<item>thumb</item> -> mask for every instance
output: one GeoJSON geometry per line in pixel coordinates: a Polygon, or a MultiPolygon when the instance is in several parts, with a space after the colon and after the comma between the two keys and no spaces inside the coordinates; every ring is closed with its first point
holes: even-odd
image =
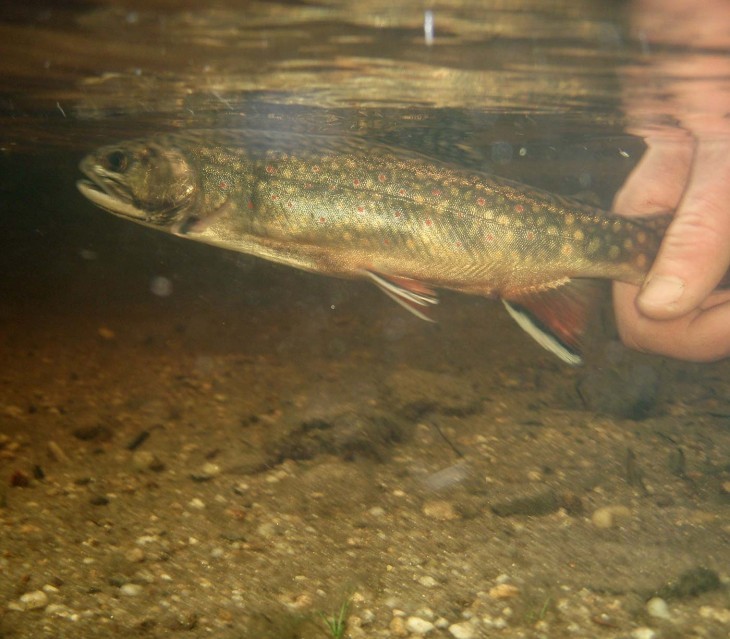
{"type": "Polygon", "coordinates": [[[674,219],[665,236],[654,264],[647,277],[637,300],[640,311],[652,319],[669,319],[683,316],[699,306],[717,286],[730,266],[730,137],[711,141],[698,141],[690,180],[674,219]]]}

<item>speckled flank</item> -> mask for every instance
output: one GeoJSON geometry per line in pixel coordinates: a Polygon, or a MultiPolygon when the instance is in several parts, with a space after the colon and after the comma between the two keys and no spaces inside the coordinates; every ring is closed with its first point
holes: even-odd
{"type": "MultiPolygon", "coordinates": [[[[485,174],[464,170],[387,148],[314,136],[279,136],[266,133],[212,131],[155,137],[156,162],[165,162],[165,147],[175,171],[158,169],[163,176],[188,172],[197,185],[195,193],[173,208],[174,217],[150,210],[148,223],[188,229],[182,222],[195,218],[197,224],[187,235],[191,238],[327,274],[357,278],[366,270],[477,294],[511,297],[555,287],[574,277],[598,277],[640,282],[657,249],[660,232],[565,198],[485,174]]],[[[132,156],[140,156],[139,147],[153,143],[141,141],[113,147],[132,156]]],[[[95,157],[102,166],[110,149],[101,149],[95,157]]],[[[148,170],[144,185],[155,184],[148,170]]],[[[151,198],[150,209],[162,198],[151,198]]],[[[123,178],[133,181],[131,169],[123,178]]],[[[130,183],[132,192],[140,186],[130,183]]],[[[161,182],[158,189],[170,188],[161,182]]]]}

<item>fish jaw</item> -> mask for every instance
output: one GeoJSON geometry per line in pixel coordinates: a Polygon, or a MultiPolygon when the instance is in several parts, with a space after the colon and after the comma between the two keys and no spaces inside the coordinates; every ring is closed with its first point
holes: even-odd
{"type": "Polygon", "coordinates": [[[89,179],[77,180],[76,185],[81,194],[98,207],[108,212],[121,217],[130,218],[139,222],[145,222],[148,216],[147,212],[139,208],[130,202],[119,199],[117,196],[110,194],[104,190],[95,182],[89,179]]]}

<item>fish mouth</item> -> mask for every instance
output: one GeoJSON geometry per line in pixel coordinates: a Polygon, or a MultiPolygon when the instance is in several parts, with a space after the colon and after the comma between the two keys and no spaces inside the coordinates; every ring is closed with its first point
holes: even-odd
{"type": "Polygon", "coordinates": [[[80,169],[87,177],[76,182],[77,187],[81,194],[97,206],[115,215],[142,221],[149,219],[149,213],[133,204],[127,193],[127,189],[112,174],[97,167],[92,170],[82,162],[80,169]]]}

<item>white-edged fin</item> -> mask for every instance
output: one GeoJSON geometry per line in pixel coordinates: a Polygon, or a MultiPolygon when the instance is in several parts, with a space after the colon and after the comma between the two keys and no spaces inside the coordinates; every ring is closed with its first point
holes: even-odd
{"type": "Polygon", "coordinates": [[[419,281],[396,276],[387,276],[368,270],[362,272],[375,283],[383,292],[400,305],[421,319],[431,322],[436,321],[428,315],[428,307],[438,304],[438,298],[435,292],[431,288],[419,281]]]}
{"type": "Polygon", "coordinates": [[[562,360],[571,365],[579,365],[583,363],[582,357],[567,346],[559,341],[556,336],[547,331],[537,323],[530,313],[523,308],[514,306],[506,300],[502,299],[503,303],[511,317],[516,321],[518,325],[530,335],[539,344],[544,348],[556,355],[562,360]]]}
{"type": "Polygon", "coordinates": [[[570,365],[579,365],[583,361],[581,355],[583,337],[596,309],[598,301],[605,292],[604,282],[588,279],[575,279],[556,287],[532,293],[515,294],[507,295],[503,302],[508,311],[518,324],[542,346],[570,365]]]}

